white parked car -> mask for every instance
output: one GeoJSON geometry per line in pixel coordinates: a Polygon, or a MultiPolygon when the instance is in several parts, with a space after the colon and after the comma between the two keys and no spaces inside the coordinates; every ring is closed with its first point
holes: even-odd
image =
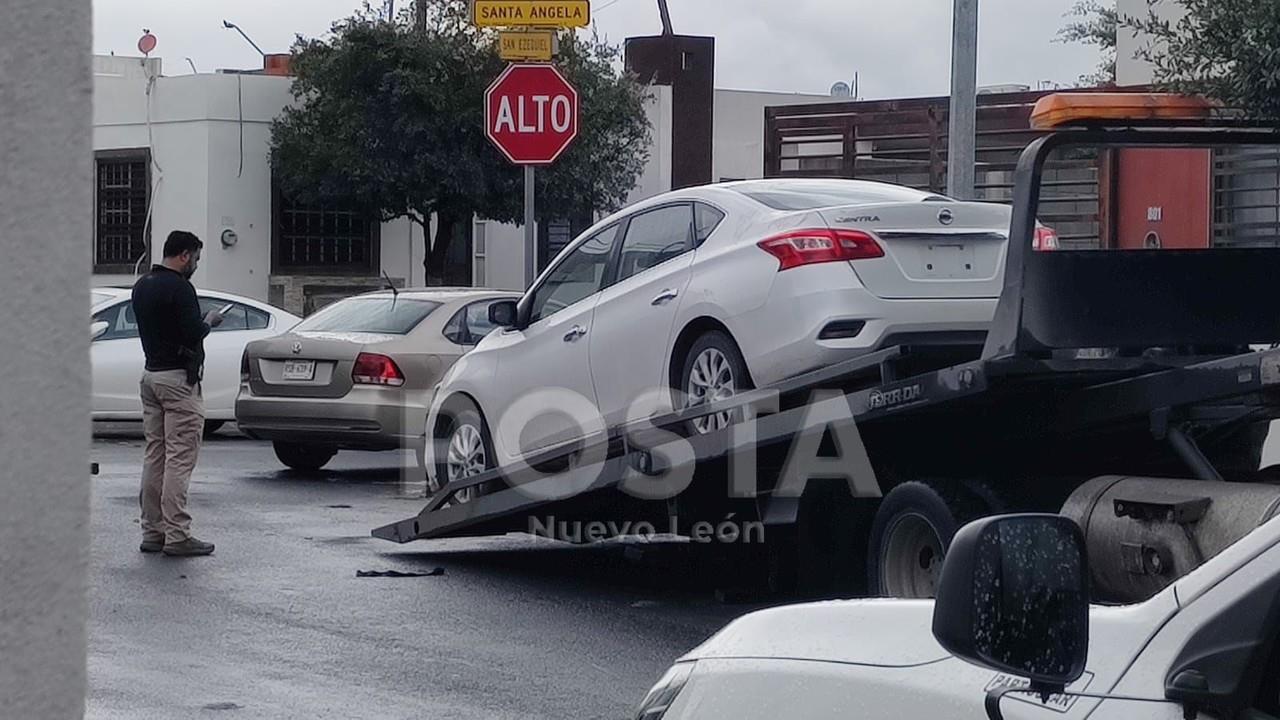
{"type": "MultiPolygon", "coordinates": [[[[139,392],[139,382],[144,370],[145,360],[131,304],[131,288],[92,288],[92,337],[91,350],[93,395],[91,416],[96,420],[142,420],[142,407],[139,392]]],[[[246,343],[283,333],[298,322],[299,318],[279,308],[247,298],[226,293],[197,289],[202,315],[232,303],[233,308],[204,341],[206,360],[202,387],[206,417],[206,430],[212,431],[234,418],[234,405],[240,386],[241,359],[246,343]]]]}
{"type": "MultiPolygon", "coordinates": [[[[935,342],[980,346],[1000,295],[1011,210],[1004,205],[964,202],[889,184],[838,179],[778,179],[734,182],[676,191],[646,201],[604,219],[567,247],[514,306],[494,305],[507,328],[490,335],[445,375],[427,428],[435,484],[472,474],[476,468],[507,466],[518,458],[580,438],[584,433],[563,414],[545,414],[529,425],[499,427],[498,418],[513,402],[537,388],[556,387],[574,391],[596,406],[607,427],[624,422],[632,402],[659,387],[670,402],[694,406],[929,334],[935,342]]],[[[730,419],[722,414],[693,422],[693,433],[722,427],[730,419]]]]}
{"type": "Polygon", "coordinates": [[[1071,572],[1055,564],[1015,567],[1035,544],[1000,539],[1002,562],[971,564],[956,586],[968,585],[968,598],[943,597],[955,554],[949,554],[937,605],[931,600],[853,600],[793,605],[755,612],[738,619],[674,664],[641,703],[636,720],[813,720],[949,718],[975,720],[991,717],[983,704],[996,688],[1042,683],[1048,698],[1022,693],[1006,695],[997,705],[1003,717],[1051,720],[1181,720],[1186,717],[1274,720],[1280,717],[1280,519],[1272,520],[1145,602],[1123,607],[1086,606],[1084,596],[1069,590],[1071,572]],[[967,644],[966,653],[952,655],[934,635],[967,644]],[[1001,669],[1000,658],[1041,675],[1001,669]]]}

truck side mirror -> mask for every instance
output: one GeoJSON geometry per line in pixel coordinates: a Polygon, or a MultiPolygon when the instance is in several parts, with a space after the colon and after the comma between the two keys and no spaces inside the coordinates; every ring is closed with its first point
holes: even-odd
{"type": "Polygon", "coordinates": [[[90,328],[91,340],[95,340],[105,334],[109,328],[109,323],[105,321],[97,321],[92,323],[90,328]]]}
{"type": "Polygon", "coordinates": [[[936,640],[950,653],[969,662],[1004,673],[1029,679],[1033,690],[1059,692],[1082,675],[1086,665],[1089,636],[1089,576],[1087,552],[1082,531],[1074,521],[1063,516],[1027,514],[989,517],[968,524],[955,535],[946,556],[937,593],[932,628],[936,640]]]}
{"type": "Polygon", "coordinates": [[[489,321],[496,326],[504,328],[510,328],[516,326],[517,322],[517,303],[513,300],[501,300],[491,304],[488,309],[489,321]]]}

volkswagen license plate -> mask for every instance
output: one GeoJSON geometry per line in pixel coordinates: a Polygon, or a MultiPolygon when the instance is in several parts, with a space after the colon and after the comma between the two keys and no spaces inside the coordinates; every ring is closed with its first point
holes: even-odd
{"type": "Polygon", "coordinates": [[[284,362],[282,377],[285,381],[309,381],[314,379],[315,369],[315,360],[288,360],[284,362]]]}

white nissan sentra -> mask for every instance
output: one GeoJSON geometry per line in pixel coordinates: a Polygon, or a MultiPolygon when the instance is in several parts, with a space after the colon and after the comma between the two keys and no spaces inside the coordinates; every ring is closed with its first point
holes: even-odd
{"type": "MultiPolygon", "coordinates": [[[[700,405],[885,347],[932,335],[936,341],[980,345],[1001,291],[1011,209],[999,204],[961,202],[896,185],[839,179],[774,179],[725,183],[670,192],[625,209],[596,224],[562,251],[518,302],[494,304],[495,320],[506,327],[488,336],[441,380],[427,427],[428,476],[433,487],[581,438],[585,430],[565,412],[544,413],[531,422],[497,422],[517,400],[546,387],[595,406],[607,427],[622,423],[637,398],[658,388],[668,404],[700,405]]],[[[696,421],[691,431],[705,433],[729,422],[723,414],[696,421]]],[[[551,399],[560,411],[569,406],[551,399]]]]}

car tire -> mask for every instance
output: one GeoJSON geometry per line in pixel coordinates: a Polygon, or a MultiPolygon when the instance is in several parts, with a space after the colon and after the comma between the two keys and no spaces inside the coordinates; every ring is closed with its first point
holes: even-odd
{"type": "Polygon", "coordinates": [[[969,484],[953,481],[911,481],[895,486],[882,500],[871,527],[866,560],[869,592],[874,596],[908,598],[930,598],[934,596],[946,551],[958,529],[974,519],[1002,512],[1002,503],[985,485],[978,483],[969,484]]]}
{"type": "Polygon", "coordinates": [[[278,459],[286,466],[294,470],[312,472],[320,470],[336,455],[337,449],[331,446],[312,444],[281,442],[273,442],[273,448],[278,459]]]}
{"type": "Polygon", "coordinates": [[[225,425],[226,421],[222,420],[206,420],[204,423],[203,434],[206,438],[213,435],[225,425]]]}
{"type": "MultiPolygon", "coordinates": [[[[433,435],[437,451],[433,454],[436,483],[439,489],[445,489],[453,479],[471,477],[495,467],[493,445],[488,425],[478,407],[467,398],[460,397],[448,401],[441,411],[433,435]],[[451,467],[455,474],[454,478],[450,477],[451,467]]],[[[451,503],[464,504],[481,495],[487,494],[493,490],[487,484],[461,491],[450,499],[451,503]]]]}
{"type": "MultiPolygon", "coordinates": [[[[722,400],[754,388],[744,359],[735,341],[725,331],[713,330],[701,335],[687,351],[678,377],[673,383],[676,407],[682,409],[695,406],[709,400],[722,400]]],[[[701,435],[721,429],[736,421],[741,413],[727,412],[686,421],[686,432],[690,435],[701,435]]]]}

